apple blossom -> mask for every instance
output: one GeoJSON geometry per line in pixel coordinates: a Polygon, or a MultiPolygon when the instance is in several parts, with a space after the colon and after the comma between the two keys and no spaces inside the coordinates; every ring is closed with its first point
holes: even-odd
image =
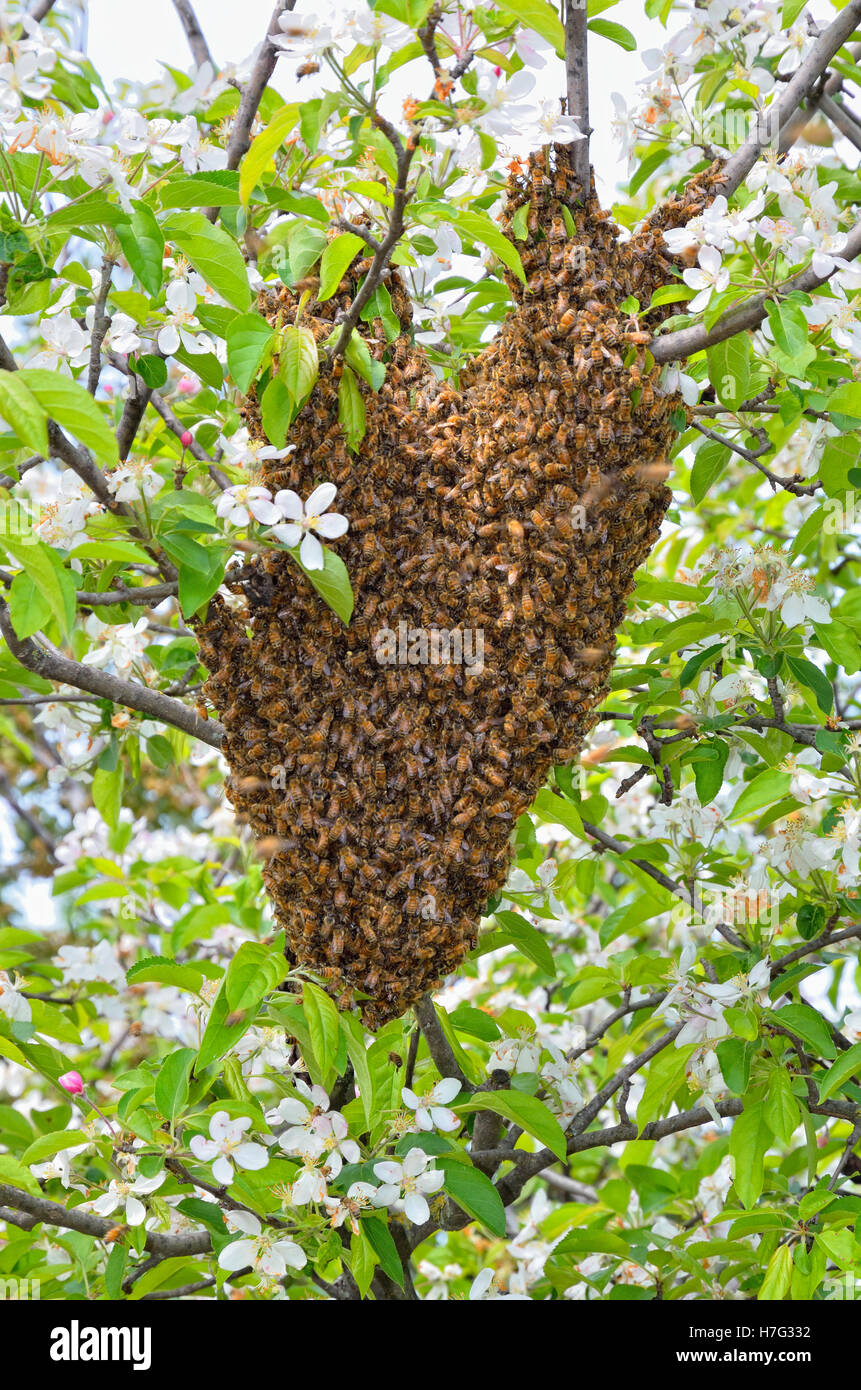
{"type": "Polygon", "coordinates": [[[315,488],[304,503],[296,493],[289,489],[279,491],[274,498],[274,503],[282,518],[289,519],[271,527],[274,536],[290,548],[300,545],[300,560],[307,570],[320,570],[324,568],[325,559],[324,550],[318,538],[334,539],[346,533],[349,525],[347,518],[337,513],[328,513],[338,490],[332,483],[324,483],[315,488]]]}
{"type": "Polygon", "coordinates": [[[213,1175],[217,1182],[227,1186],[235,1179],[234,1166],[250,1170],[257,1170],[266,1166],[269,1156],[264,1146],[244,1139],[245,1132],[251,1127],[252,1121],[248,1116],[232,1119],[221,1109],[212,1116],[209,1127],[210,1138],[200,1135],[193,1135],[188,1145],[195,1157],[204,1162],[211,1162],[213,1175]]]}

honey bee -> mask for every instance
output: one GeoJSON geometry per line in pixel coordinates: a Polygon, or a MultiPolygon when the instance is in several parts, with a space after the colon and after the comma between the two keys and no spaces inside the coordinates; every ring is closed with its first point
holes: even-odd
{"type": "MultiPolygon", "coordinates": [[[[366,393],[366,433],[357,453],[348,449],[337,417],[341,362],[324,363],[311,396],[291,426],[292,454],[262,462],[260,482],[306,495],[322,481],[333,481],[352,525],[335,546],[350,570],[356,601],[351,623],[343,625],[283,552],[266,553],[227,575],[233,608],[218,594],[194,625],[209,674],[199,705],[225,725],[231,796],[265,854],[264,876],[291,961],[316,973],[341,1008],[360,992],[363,1017],[372,1029],[399,1015],[461,961],[475,940],[478,919],[508,873],[510,829],[554,764],[576,757],[612,663],[614,616],[655,538],[665,504],[662,471],[672,443],[666,400],[657,394],[639,321],[618,308],[635,287],[642,303],[673,274],[659,235],[693,205],[703,209],[718,185],[704,175],[650,218],[644,231],[625,245],[592,196],[571,203],[577,238],[569,237],[568,199],[578,196],[568,153],[557,145],[512,167],[505,227],[528,198],[528,240],[518,243],[528,284],[499,336],[470,361],[446,363],[441,381],[412,337],[410,299],[398,269],[389,266],[383,278],[402,331],[387,345],[380,320],[359,323],[369,354],[388,366],[380,392],[366,393]],[[457,663],[381,667],[375,656],[374,635],[405,620],[409,626],[483,629],[487,638],[483,673],[457,663]],[[588,505],[589,529],[584,535],[573,517],[576,506],[588,505]],[[422,908],[432,891],[433,915],[422,908]]],[[[347,311],[371,257],[356,259],[329,300],[304,304],[302,320],[321,344],[347,311]]],[[[294,320],[302,291],[319,289],[319,276],[309,275],[302,286],[263,287],[257,307],[273,326],[294,320]]],[[[253,390],[239,407],[251,440],[264,442],[259,404],[253,390]]]]}

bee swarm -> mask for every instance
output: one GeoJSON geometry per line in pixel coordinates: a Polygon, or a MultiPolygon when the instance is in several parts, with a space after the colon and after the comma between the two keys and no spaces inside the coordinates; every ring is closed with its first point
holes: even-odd
{"type": "MultiPolygon", "coordinates": [[[[412,337],[410,300],[395,270],[385,277],[403,333],[387,346],[380,321],[361,327],[372,355],[388,364],[385,383],[377,394],[364,386],[368,430],[357,456],[348,451],[337,416],[339,365],[323,358],[318,383],[290,431],[295,452],[265,465],[262,483],[307,495],[319,481],[333,481],[351,529],[337,544],[354,586],[357,609],[344,627],[283,551],[256,557],[232,586],[246,597],[239,614],[216,596],[200,629],[202,657],[211,673],[205,692],[225,722],[229,798],[262,843],[264,878],[293,961],[320,974],[343,1006],[358,992],[365,1021],[373,1028],[400,1014],[460,962],[476,942],[481,912],[508,875],[511,830],[555,765],[575,759],[608,682],[617,630],[636,571],[654,544],[670,495],[664,485],[676,398],[658,393],[645,332],[616,307],[632,294],[645,306],[656,288],[672,279],[672,264],[659,232],[701,212],[716,192],[716,165],[660,208],[627,244],[593,196],[578,203],[564,145],[538,152],[510,181],[504,231],[524,202],[530,205],[520,249],[528,285],[508,277],[516,307],[496,339],[463,371],[459,388],[438,381],[412,337]],[[485,665],[379,665],[373,638],[403,620],[412,628],[483,629],[485,665]],[[563,204],[575,221],[575,237],[566,232],[563,204]]],[[[333,299],[307,305],[302,321],[322,341],[351,301],[370,261],[355,261],[333,299]]],[[[260,308],[273,323],[294,318],[298,294],[280,286],[261,293],[260,308]]],[[[245,408],[251,437],[264,437],[253,391],[245,408]]]]}

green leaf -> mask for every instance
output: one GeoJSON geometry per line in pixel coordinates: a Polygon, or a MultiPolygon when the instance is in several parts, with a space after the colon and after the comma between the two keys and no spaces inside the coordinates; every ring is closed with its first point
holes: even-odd
{"type": "Polygon", "coordinates": [[[835,421],[840,429],[857,429],[861,422],[861,382],[851,381],[838,386],[829,396],[827,408],[830,415],[838,417],[835,421]]]}
{"type": "Polygon", "coordinates": [[[784,0],[781,15],[780,25],[781,29],[789,29],[794,23],[801,11],[803,10],[807,0],[784,0]]]}
{"type": "Polygon", "coordinates": [[[741,819],[750,815],[752,812],[779,801],[788,794],[791,780],[791,775],[778,769],[767,769],[754,778],[741,792],[727,818],[731,820],[741,819]]]}
{"type": "Polygon", "coordinates": [[[516,1089],[483,1092],[453,1106],[457,1113],[472,1113],[484,1110],[490,1110],[513,1122],[562,1159],[566,1158],[567,1148],[566,1137],[557,1119],[540,1100],[516,1089]]]}
{"type": "Polygon", "coordinates": [[[227,170],[200,171],[186,178],[181,178],[161,186],[159,194],[162,209],[172,209],[238,206],[240,202],[238,173],[227,170]]]}
{"type": "Polygon", "coordinates": [[[144,354],[136,357],[133,362],[133,369],[143,380],[146,386],[152,389],[158,390],[166,384],[168,374],[166,361],[161,357],[155,354],[144,354]]]}
{"type": "Polygon", "coordinates": [[[299,546],[289,551],[304,575],[327,605],[332,609],[345,625],[349,624],[354,609],[354,596],[346,565],[329,547],[324,546],[324,568],[320,570],[308,570],[303,567],[299,558],[299,546]]]}
{"type": "Polygon", "coordinates": [[[346,271],[360,251],[365,250],[365,244],[361,237],[349,232],[338,236],[328,243],[321,259],[320,268],[320,285],[316,293],[317,302],[325,302],[335,293],[346,271]]]}
{"type": "Polygon", "coordinates": [[[607,38],[621,47],[628,52],[635,52],[638,46],[636,38],[628,29],[621,25],[613,22],[600,19],[590,20],[587,26],[588,30],[607,38]]]}
{"type": "Polygon", "coordinates": [[[287,430],[293,418],[295,407],[286,387],[279,377],[273,377],[264,391],[261,401],[261,413],[263,428],[269,442],[280,449],[285,446],[287,430]]]}
{"type": "Polygon", "coordinates": [[[319,359],[316,341],[310,329],[296,325],[283,329],[279,351],[279,375],[297,411],[309,396],[319,374],[319,359]]]}
{"type": "Polygon", "coordinates": [[[158,983],[196,992],[200,989],[204,977],[196,967],[180,963],[169,957],[158,956],[145,958],[134,965],[127,972],[128,984],[158,983]]]}
{"type": "Polygon", "coordinates": [[[136,201],[133,205],[134,210],[128,223],[116,227],[116,234],[126,259],[142,287],[153,299],[158,295],[162,284],[165,241],[161,228],[151,208],[143,201],[136,201]]]}
{"type": "Polygon", "coordinates": [[[364,400],[354,374],[348,365],[344,365],[338,391],[338,419],[343,429],[346,442],[350,450],[357,454],[366,431],[366,410],[364,400]]]}
{"type": "Polygon", "coordinates": [[[800,936],[806,941],[812,940],[824,929],[826,921],[825,908],[820,904],[804,903],[796,915],[796,925],[800,936]]]}
{"type": "Polygon", "coordinates": [[[116,439],[104,415],[83,386],[60,374],[43,368],[22,368],[18,375],[48,415],[59,423],[94,453],[100,464],[112,466],[119,462],[116,439]]]}
{"type": "Polygon", "coordinates": [[[748,1210],[755,1204],[761,1194],[764,1181],[764,1161],[771,1139],[771,1131],[765,1120],[763,1103],[746,1105],[741,1115],[734,1120],[729,1142],[729,1152],[734,1161],[734,1185],[743,1206],[748,1210]]]}
{"type": "Polygon", "coordinates": [[[288,249],[290,278],[294,284],[303,279],[317,262],[328,243],[325,233],[318,227],[313,227],[307,224],[300,224],[290,236],[288,249]]]}
{"type": "Polygon", "coordinates": [[[360,1020],[355,1014],[345,1011],[339,1014],[340,1028],[346,1042],[348,1056],[352,1064],[356,1084],[358,1088],[365,1116],[365,1123],[369,1129],[375,1116],[373,1076],[369,1062],[364,1036],[364,1031],[360,1020]]]}
{"type": "Polygon", "coordinates": [[[789,1075],[781,1066],[773,1068],[769,1077],[767,1097],[764,1104],[764,1113],[766,1121],[777,1138],[788,1144],[800,1121],[800,1107],[792,1091],[789,1075]]]}
{"type": "Polygon", "coordinates": [[[765,306],[774,339],[773,356],[781,369],[792,375],[799,375],[816,355],[814,347],[810,344],[808,325],[799,304],[785,301],[779,304],[769,300],[765,306]]]}
{"type": "Polygon", "coordinates": [[[187,1102],[189,1093],[189,1076],[197,1054],[192,1048],[181,1048],[168,1054],[159,1067],[154,1086],[154,1101],[160,1113],[169,1123],[172,1130],[176,1119],[187,1102]]]}
{"type": "Polygon", "coordinates": [[[255,378],[275,336],[270,324],[259,313],[251,312],[234,319],[227,331],[226,340],[228,368],[238,390],[245,395],[255,378]]]}
{"type": "Polygon", "coordinates": [[[763,1282],[756,1298],[761,1301],[780,1301],[784,1299],[789,1289],[793,1272],[792,1252],[789,1246],[784,1244],[775,1249],[768,1264],[763,1282]]]}
{"type": "Polygon", "coordinates": [[[350,1239],[350,1269],[362,1298],[367,1294],[372,1280],[377,1261],[374,1248],[363,1232],[365,1223],[360,1223],[358,1231],[352,1232],[350,1239]]]}
{"type": "Polygon", "coordinates": [[[236,308],[245,311],[248,307],[252,297],[244,260],[235,241],[222,227],[211,224],[202,213],[190,212],[171,217],[165,225],[166,233],[212,288],[236,308]]]}
{"type": "Polygon", "coordinates": [[[1,370],[0,375],[0,415],[11,427],[24,446],[47,458],[49,452],[46,410],[28,388],[20,373],[1,370]]]}
{"type": "Polygon", "coordinates": [[[237,1043],[254,1021],[254,1014],[245,1014],[237,1018],[228,1006],[225,988],[223,983],[211,1010],[201,1045],[196,1070],[203,1070],[213,1062],[219,1059],[237,1043]]]}
{"type": "Polygon", "coordinates": [[[90,1141],[89,1136],[82,1130],[60,1130],[42,1135],[27,1147],[21,1156],[21,1164],[28,1165],[42,1162],[64,1150],[87,1145],[90,1141]]]}
{"type": "Polygon", "coordinates": [[[724,771],[729,753],[727,741],[717,738],[702,742],[697,749],[695,757],[691,760],[693,764],[697,797],[702,805],[707,805],[719,792],[723,784],[724,771]]]}
{"type": "Polygon", "coordinates": [[[128,1246],[121,1243],[114,1243],[105,1268],[105,1292],[110,1300],[116,1301],[121,1298],[123,1280],[129,1253],[128,1246]]]}
{"type": "Polygon", "coordinates": [[[749,338],[743,334],[739,334],[709,348],[707,353],[709,376],[720,402],[732,409],[737,408],[749,396],[751,357],[749,338]]]}
{"type": "MultiPolygon", "coordinates": [[[[190,618],[206,604],[222,583],[228,550],[222,545],[206,546],[197,546],[193,561],[189,563],[181,559],[177,560],[178,574],[178,594],[183,615],[190,618]]],[[[165,541],[165,549],[171,549],[165,541]]]]}
{"type": "MultiPolygon", "coordinates": [[[[76,603],[75,583],[71,571],[66,568],[60,556],[45,542],[7,536],[0,537],[7,551],[37,589],[64,633],[71,633],[75,621],[76,603]]],[[[17,601],[12,615],[20,609],[17,601]]],[[[19,636],[30,635],[20,631],[19,636]]]]}
{"type": "Polygon", "coordinates": [[[691,495],[694,503],[699,504],[723,472],[727,465],[731,456],[731,451],[727,446],[708,439],[697,451],[691,471],[690,480],[691,495]]]}
{"type": "Polygon", "coordinates": [[[581,838],[585,838],[582,822],[576,807],[573,803],[555,794],[547,788],[543,788],[538,793],[531,809],[543,822],[561,824],[581,838]]]}
{"type": "Polygon", "coordinates": [[[472,1165],[457,1161],[446,1162],[444,1154],[437,1158],[438,1165],[444,1168],[445,1174],[444,1189],[470,1217],[484,1225],[491,1233],[501,1238],[505,1236],[505,1212],[501,1197],[489,1178],[472,1165]]]}
{"type": "Polygon", "coordinates": [[[228,1005],[231,1011],[251,1011],[256,1012],[264,996],[273,991],[286,976],[289,968],[283,952],[283,939],[278,939],[275,945],[268,947],[256,942],[242,942],[230,963],[224,982],[224,988],[228,1005]]]}
{"type": "Polygon", "coordinates": [[[789,668],[798,683],[813,691],[818,707],[827,715],[831,713],[833,706],[833,693],[831,684],[823,672],[812,663],[804,658],[793,656],[787,654],[786,659],[789,668]]]}
{"type": "Polygon", "coordinates": [[[758,1044],[744,1041],[740,1038],[727,1038],[716,1046],[716,1053],[724,1079],[731,1092],[737,1096],[743,1095],[748,1088],[752,1058],[758,1050],[758,1044]]]}
{"type": "Polygon", "coordinates": [[[304,1016],[308,1025],[315,1054],[323,1072],[328,1072],[333,1065],[338,1052],[340,1033],[340,1025],[338,1011],[330,997],[319,987],[307,981],[303,983],[302,1005],[304,1016]]]}
{"type": "Polygon", "coordinates": [[[386,374],[385,364],[372,357],[367,344],[358,332],[354,330],[351,335],[344,354],[345,358],[357,375],[361,377],[371,386],[374,391],[378,391],[384,382],[386,374]]]}
{"type": "Polygon", "coordinates": [[[487,246],[520,281],[525,284],[526,280],[520,256],[513,244],[507,239],[498,226],[485,213],[458,210],[452,217],[454,224],[471,239],[487,246]]]}
{"type": "Polygon", "coordinates": [[[518,19],[524,27],[531,29],[545,39],[555,50],[559,57],[565,57],[565,35],[556,10],[545,0],[504,0],[504,4],[500,4],[496,7],[501,11],[506,11],[518,19]]]}
{"type": "Polygon", "coordinates": [[[93,803],[105,822],[111,830],[117,830],[122,803],[124,771],[122,762],[118,762],[115,768],[109,771],[100,767],[94,772],[92,786],[93,803]]]}
{"type": "Polygon", "coordinates": [[[509,911],[497,911],[494,915],[496,921],[502,929],[504,935],[514,943],[524,956],[532,961],[543,971],[551,977],[555,975],[556,969],[552,953],[546,937],[538,929],[528,922],[519,914],[509,911]]]}
{"type": "Polygon", "coordinates": [[[836,1048],[827,1024],[820,1014],[807,1004],[787,1004],[772,1014],[767,1015],[794,1034],[813,1048],[817,1056],[830,1060],[836,1058],[836,1048]]]}
{"type": "Polygon", "coordinates": [[[300,109],[298,104],[283,105],[266,127],[257,135],[241,162],[239,172],[239,193],[242,204],[248,204],[251,194],[261,175],[266,170],[276,151],[296,124],[300,109]]]}
{"type": "Polygon", "coordinates": [[[4,1152],[0,1157],[0,1182],[6,1183],[25,1191],[34,1196],[41,1197],[42,1193],[38,1183],[29,1170],[20,1161],[10,1154],[4,1152]]]}
{"type": "Polygon", "coordinates": [[[857,1043],[841,1054],[838,1060],[834,1063],[820,1082],[819,1104],[833,1095],[856,1073],[861,1073],[861,1043],[857,1043]]]}
{"type": "Polygon", "coordinates": [[[363,1218],[361,1225],[363,1231],[377,1255],[380,1265],[384,1272],[400,1286],[404,1287],[404,1272],[394,1241],[385,1218],[377,1217],[363,1218]]]}
{"type": "Polygon", "coordinates": [[[695,1048],[691,1045],[679,1048],[669,1048],[660,1053],[650,1064],[645,1087],[637,1111],[637,1122],[640,1127],[668,1113],[676,1094],[685,1082],[687,1064],[695,1048]]]}
{"type": "Polygon", "coordinates": [[[463,1003],[449,1015],[449,1023],[458,1031],[463,1032],[487,1041],[493,1042],[500,1038],[501,1031],[495,1020],[482,1010],[463,1003]]]}

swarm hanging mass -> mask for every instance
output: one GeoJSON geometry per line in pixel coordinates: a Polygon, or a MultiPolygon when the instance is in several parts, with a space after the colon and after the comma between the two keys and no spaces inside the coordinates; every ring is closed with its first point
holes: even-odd
{"type": "MultiPolygon", "coordinates": [[[[674,277],[660,228],[683,224],[711,202],[720,175],[715,165],[667,203],[625,244],[592,193],[582,202],[564,145],[541,150],[510,181],[503,229],[513,241],[512,220],[525,203],[517,230],[527,286],[510,276],[515,308],[497,337],[463,372],[458,389],[439,381],[412,340],[410,300],[395,270],[385,279],[403,332],[388,345],[380,320],[361,328],[372,355],[388,365],[381,391],[364,388],[368,430],[357,455],[348,451],[337,416],[339,365],[322,361],[320,379],[289,433],[296,452],[267,464],[262,483],[307,495],[321,480],[334,482],[351,530],[336,546],[349,571],[357,604],[347,627],[325,605],[286,553],[273,551],[242,569],[243,612],[215,597],[200,631],[202,658],[212,674],[204,690],[226,725],[227,794],[262,843],[265,882],[292,959],[322,975],[342,1005],[356,996],[371,1028],[399,1015],[460,962],[475,944],[480,915],[508,874],[511,831],[555,765],[575,758],[607,686],[617,631],[634,575],[655,542],[670,495],[664,484],[676,397],[660,395],[642,327],[617,307],[632,294],[646,307],[654,290],[674,277]],[[381,665],[377,658],[382,630],[482,630],[484,670],[462,664],[381,665]]],[[[307,304],[302,320],[322,342],[352,298],[370,262],[356,260],[331,301],[307,304]]],[[[298,295],[281,286],[261,293],[260,308],[272,323],[294,321],[298,295]]],[[[245,410],[252,437],[264,437],[253,392],[245,410]]]]}

